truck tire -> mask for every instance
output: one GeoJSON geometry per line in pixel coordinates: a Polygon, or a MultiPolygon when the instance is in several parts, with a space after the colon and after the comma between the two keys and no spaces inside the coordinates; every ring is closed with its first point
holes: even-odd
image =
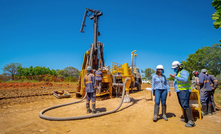
{"type": "Polygon", "coordinates": [[[141,83],[138,81],[136,81],[136,86],[138,91],[142,90],[141,89],[141,83]]]}

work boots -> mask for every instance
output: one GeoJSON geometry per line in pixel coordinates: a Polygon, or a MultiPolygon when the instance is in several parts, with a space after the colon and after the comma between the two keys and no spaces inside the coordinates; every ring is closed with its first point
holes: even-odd
{"type": "Polygon", "coordinates": [[[202,105],[202,115],[205,116],[208,114],[207,111],[207,105],[202,105]]]}
{"type": "Polygon", "coordinates": [[[168,120],[166,116],[166,105],[162,105],[162,116],[165,121],[169,121],[168,120]]]}
{"type": "Polygon", "coordinates": [[[155,103],[154,108],[154,114],[153,121],[156,122],[158,117],[159,111],[159,105],[156,105],[155,103]]]}
{"type": "Polygon", "coordinates": [[[185,127],[192,127],[196,126],[194,122],[194,119],[193,118],[191,109],[185,109],[185,111],[188,121],[185,125],[185,127]]]}
{"type": "Polygon", "coordinates": [[[98,112],[100,111],[96,111],[95,106],[95,104],[92,104],[92,114],[100,113],[98,112]]]}
{"type": "Polygon", "coordinates": [[[186,122],[187,124],[188,121],[186,113],[184,109],[183,110],[183,117],[181,119],[182,122],[186,122]]]}
{"type": "Polygon", "coordinates": [[[86,103],[87,113],[88,114],[92,112],[90,108],[90,107],[89,103],[86,103]]]}
{"type": "Polygon", "coordinates": [[[216,114],[216,111],[215,102],[212,102],[212,114],[216,114]]]}
{"type": "Polygon", "coordinates": [[[212,105],[210,103],[208,106],[208,115],[211,116],[212,114],[211,109],[212,105]]]}

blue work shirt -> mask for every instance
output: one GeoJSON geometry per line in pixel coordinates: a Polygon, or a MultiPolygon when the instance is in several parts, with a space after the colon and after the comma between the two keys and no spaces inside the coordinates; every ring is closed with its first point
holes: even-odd
{"type": "MultiPolygon", "coordinates": [[[[189,72],[185,70],[181,70],[182,72],[180,74],[181,77],[177,77],[178,72],[176,75],[174,78],[175,78],[174,81],[174,86],[175,92],[180,92],[180,90],[179,90],[177,85],[177,81],[186,82],[188,81],[189,76],[189,72]]],[[[189,90],[190,92],[192,91],[190,90],[189,90]]]]}
{"type": "Polygon", "coordinates": [[[164,90],[167,89],[168,91],[169,93],[170,91],[170,87],[169,86],[165,75],[161,75],[161,77],[159,77],[159,76],[155,74],[152,79],[152,93],[154,89],[164,90]]]}
{"type": "Polygon", "coordinates": [[[99,70],[95,72],[95,80],[100,81],[102,81],[103,74],[101,74],[103,73],[99,70]]]}
{"type": "Polygon", "coordinates": [[[207,76],[209,77],[209,79],[211,87],[217,88],[218,86],[218,82],[216,78],[212,75],[207,76]]]}
{"type": "Polygon", "coordinates": [[[206,74],[202,73],[200,73],[199,76],[199,80],[200,90],[207,91],[212,91],[210,84],[209,78],[206,74]]]}
{"type": "Polygon", "coordinates": [[[95,91],[96,85],[94,75],[92,73],[88,73],[84,78],[84,83],[86,88],[86,92],[89,93],[94,93],[95,91]]]}

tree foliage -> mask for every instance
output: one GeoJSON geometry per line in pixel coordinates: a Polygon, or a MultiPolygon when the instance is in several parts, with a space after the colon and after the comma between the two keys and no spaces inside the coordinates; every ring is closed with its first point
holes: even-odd
{"type": "Polygon", "coordinates": [[[170,76],[171,77],[167,78],[167,80],[172,81],[174,81],[174,78],[170,76]]]}
{"type": "Polygon", "coordinates": [[[28,76],[41,75],[48,74],[56,76],[57,74],[57,72],[53,69],[50,70],[49,68],[37,66],[35,67],[31,66],[28,68],[24,68],[20,66],[20,67],[17,68],[17,72],[18,72],[17,76],[28,76]]]}
{"type": "Polygon", "coordinates": [[[46,81],[58,81],[58,79],[56,78],[62,79],[67,82],[73,82],[77,80],[80,74],[80,71],[76,68],[69,66],[71,67],[67,67],[61,70],[56,69],[58,70],[51,69],[47,67],[35,66],[34,68],[33,66],[27,67],[22,67],[20,63],[10,63],[12,64],[7,64],[4,66],[3,71],[4,71],[2,75],[0,75],[0,80],[7,81],[7,80],[12,78],[12,80],[19,79],[24,79],[39,80],[39,81],[43,79],[46,81]]]}
{"type": "Polygon", "coordinates": [[[14,74],[15,76],[18,72],[17,71],[17,67],[21,67],[21,64],[19,63],[9,63],[11,64],[6,64],[3,69],[4,74],[12,76],[12,80],[14,80],[14,74]]]}
{"type": "Polygon", "coordinates": [[[209,73],[215,76],[219,74],[220,74],[221,70],[221,48],[220,44],[214,44],[210,47],[204,47],[200,49],[197,50],[194,54],[190,54],[188,57],[186,61],[182,61],[182,62],[184,65],[185,69],[191,72],[195,70],[199,71],[204,68],[208,70],[209,73]]]}
{"type": "Polygon", "coordinates": [[[221,74],[220,74],[216,76],[216,78],[220,83],[221,81],[221,74]]]}
{"type": "Polygon", "coordinates": [[[71,67],[66,67],[64,70],[66,71],[68,76],[77,77],[79,77],[80,73],[78,69],[70,66],[71,67]]]}
{"type": "Polygon", "coordinates": [[[221,27],[221,0],[213,0],[212,5],[217,11],[212,15],[212,19],[216,21],[213,22],[213,24],[216,30],[217,29],[221,27]]]}
{"type": "Polygon", "coordinates": [[[152,79],[152,74],[156,73],[154,72],[156,71],[150,68],[146,68],[144,72],[145,73],[145,77],[149,79],[149,80],[152,79]]]}
{"type": "Polygon", "coordinates": [[[75,78],[79,77],[80,73],[80,71],[76,68],[69,66],[71,67],[66,67],[65,69],[57,70],[57,71],[58,76],[69,77],[67,76],[77,77],[75,78]]]}

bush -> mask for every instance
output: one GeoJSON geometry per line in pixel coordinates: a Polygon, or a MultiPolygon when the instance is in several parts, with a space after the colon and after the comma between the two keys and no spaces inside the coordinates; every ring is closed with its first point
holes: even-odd
{"type": "Polygon", "coordinates": [[[221,74],[220,74],[216,76],[216,78],[220,83],[221,81],[221,74]]]}
{"type": "Polygon", "coordinates": [[[68,76],[64,78],[64,81],[67,82],[76,82],[77,81],[76,77],[68,76]]]}
{"type": "Polygon", "coordinates": [[[11,78],[11,76],[1,75],[0,76],[0,80],[3,81],[9,81],[11,78]]]}

